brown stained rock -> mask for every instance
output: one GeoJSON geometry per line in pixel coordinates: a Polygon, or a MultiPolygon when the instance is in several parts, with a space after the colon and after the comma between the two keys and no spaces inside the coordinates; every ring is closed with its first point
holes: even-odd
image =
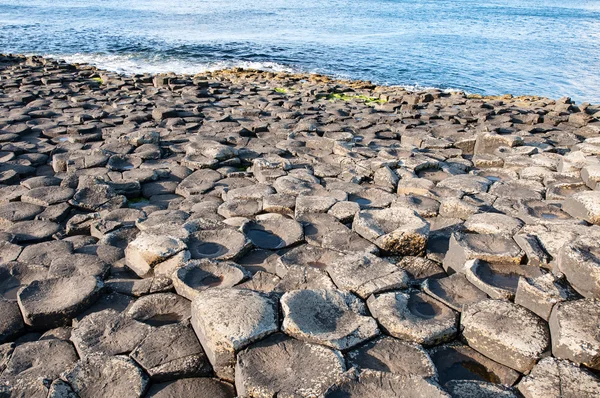
{"type": "Polygon", "coordinates": [[[366,308],[360,299],[352,294],[333,289],[329,290],[321,290],[300,290],[288,292],[282,296],[281,302],[284,318],[282,328],[284,332],[291,336],[304,341],[325,345],[335,349],[344,350],[351,348],[380,333],[374,319],[366,315],[366,308]]]}
{"type": "Polygon", "coordinates": [[[400,289],[408,287],[409,279],[407,273],[390,262],[368,253],[354,253],[340,256],[329,264],[326,270],[334,282],[340,289],[350,291],[365,299],[374,293],[394,289],[400,289]]]}
{"type": "Polygon", "coordinates": [[[470,346],[489,358],[523,373],[527,372],[533,367],[535,363],[548,348],[550,343],[550,335],[547,325],[538,317],[526,309],[506,301],[494,300],[486,300],[473,305],[462,312],[461,325],[463,336],[470,346]]]}
{"type": "Polygon", "coordinates": [[[404,341],[389,337],[381,337],[362,345],[347,353],[347,357],[348,367],[353,367],[359,370],[369,369],[374,371],[387,372],[395,374],[413,374],[418,375],[424,378],[437,377],[437,370],[431,359],[424,349],[419,344],[404,341]]]}
{"type": "Polygon", "coordinates": [[[550,330],[552,337],[552,354],[556,357],[562,359],[567,359],[577,364],[581,364],[594,369],[600,369],[600,337],[598,334],[598,325],[600,321],[600,301],[592,299],[579,300],[566,302],[556,304],[553,309],[549,319],[550,330]]]}
{"type": "Polygon", "coordinates": [[[529,374],[522,379],[516,387],[525,398],[592,398],[600,395],[600,379],[588,371],[569,361],[557,359],[552,357],[547,357],[539,361],[529,374]]]}
{"type": "Polygon", "coordinates": [[[149,375],[152,381],[161,382],[189,377],[208,376],[212,370],[209,362],[195,334],[189,325],[179,323],[157,327],[142,341],[130,355],[149,375]]]}
{"type": "Polygon", "coordinates": [[[37,329],[47,329],[68,323],[73,317],[87,308],[97,300],[101,292],[103,285],[99,280],[92,276],[74,276],[66,278],[54,278],[43,280],[35,280],[18,292],[18,302],[26,324],[37,329]]]}
{"type": "Polygon", "coordinates": [[[63,379],[71,386],[73,390],[80,398],[107,397],[137,397],[141,398],[144,394],[148,386],[148,376],[129,358],[122,356],[107,356],[100,354],[92,354],[83,358],[69,371],[62,375],[63,379]]]}
{"type": "Polygon", "coordinates": [[[373,295],[366,301],[372,315],[387,333],[396,338],[425,345],[437,345],[453,339],[457,335],[458,314],[442,303],[418,291],[409,291],[408,293],[394,292],[373,295]]]}
{"type": "Polygon", "coordinates": [[[429,223],[419,216],[411,209],[400,207],[392,207],[392,208],[373,210],[363,210],[356,214],[352,226],[354,231],[361,235],[364,238],[372,242],[386,253],[404,255],[423,255],[428,237],[429,233],[429,223]]]}
{"type": "Polygon", "coordinates": [[[450,398],[450,395],[445,392],[438,384],[434,382],[416,375],[406,374],[400,375],[396,375],[389,373],[370,371],[366,370],[357,375],[349,371],[344,378],[328,389],[323,395],[324,398],[333,398],[354,397],[359,398],[378,397],[401,398],[450,398]]]}
{"type": "Polygon", "coordinates": [[[235,398],[234,388],[231,384],[215,379],[204,377],[200,378],[186,378],[164,383],[155,383],[149,389],[146,397],[151,398],[195,397],[196,398],[235,398]]]}
{"type": "Polygon", "coordinates": [[[59,377],[61,373],[77,362],[78,358],[74,348],[70,342],[52,339],[24,343],[16,346],[9,361],[2,375],[6,377],[43,378],[52,380],[59,377]]]}
{"type": "Polygon", "coordinates": [[[238,395],[257,398],[278,396],[312,397],[317,396],[339,378],[345,370],[343,357],[340,352],[319,345],[302,342],[280,334],[276,334],[250,346],[238,354],[235,374],[236,386],[238,395]]]}
{"type": "Polygon", "coordinates": [[[192,303],[192,325],[216,374],[222,379],[234,381],[235,354],[248,345],[265,337],[279,330],[277,302],[266,295],[253,291],[242,289],[213,288],[201,292],[192,303]]]}
{"type": "Polygon", "coordinates": [[[443,385],[452,380],[468,380],[483,381],[511,386],[519,379],[520,374],[514,370],[499,363],[493,361],[468,346],[457,343],[450,343],[450,344],[433,347],[428,352],[438,372],[438,380],[443,385]]]}
{"type": "Polygon", "coordinates": [[[469,260],[480,259],[492,263],[505,263],[520,264],[523,256],[523,253],[513,239],[502,235],[494,234],[465,234],[454,232],[450,240],[449,248],[444,258],[443,265],[445,270],[452,273],[457,272],[464,272],[466,262],[469,260]]]}
{"type": "Polygon", "coordinates": [[[286,215],[293,215],[296,201],[296,197],[292,195],[282,194],[267,194],[262,199],[262,210],[267,213],[276,213],[286,215]]]}
{"type": "Polygon", "coordinates": [[[200,291],[216,287],[228,288],[237,285],[249,276],[249,272],[235,263],[226,261],[220,262],[206,259],[201,260],[191,260],[173,274],[172,278],[175,289],[178,294],[192,301],[198,295],[200,291]]]}

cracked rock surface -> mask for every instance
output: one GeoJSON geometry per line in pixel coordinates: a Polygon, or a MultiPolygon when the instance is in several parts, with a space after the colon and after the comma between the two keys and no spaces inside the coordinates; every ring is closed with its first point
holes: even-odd
{"type": "Polygon", "coordinates": [[[600,393],[600,323],[600,106],[574,103],[568,98],[484,97],[434,90],[416,91],[334,79],[318,75],[297,75],[237,69],[190,75],[125,75],[38,57],[0,55],[0,396],[19,397],[352,397],[597,397],[600,393]]]}

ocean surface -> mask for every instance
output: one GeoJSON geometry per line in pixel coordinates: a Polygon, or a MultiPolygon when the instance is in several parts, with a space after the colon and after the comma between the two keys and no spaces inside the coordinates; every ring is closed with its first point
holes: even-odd
{"type": "Polygon", "coordinates": [[[556,98],[568,95],[576,101],[600,103],[600,0],[301,0],[205,0],[0,0],[0,52],[48,55],[69,61],[91,63],[103,68],[128,73],[173,71],[191,73],[236,66],[282,71],[318,72],[342,78],[371,80],[376,83],[422,88],[435,87],[492,95],[508,93],[538,95],[556,98]]]}

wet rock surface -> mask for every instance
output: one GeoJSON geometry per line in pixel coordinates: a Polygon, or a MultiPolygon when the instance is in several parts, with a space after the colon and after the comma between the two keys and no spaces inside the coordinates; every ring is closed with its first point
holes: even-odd
{"type": "Polygon", "coordinates": [[[405,396],[478,396],[513,397],[598,396],[600,349],[598,330],[600,287],[600,196],[600,107],[535,97],[482,97],[432,90],[414,92],[362,82],[338,81],[322,76],[239,70],[208,72],[198,75],[122,75],[38,57],[0,56],[0,395],[36,397],[180,397],[405,396]]]}

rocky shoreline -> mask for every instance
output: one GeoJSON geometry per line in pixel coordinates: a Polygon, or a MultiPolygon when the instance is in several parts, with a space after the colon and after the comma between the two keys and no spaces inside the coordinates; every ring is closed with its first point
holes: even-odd
{"type": "Polygon", "coordinates": [[[362,82],[346,82],[315,75],[289,75],[247,70],[218,71],[194,76],[162,75],[123,76],[84,65],[73,65],[39,57],[0,55],[0,397],[522,397],[600,397],[600,124],[600,106],[534,97],[480,97],[434,90],[414,92],[362,82]]]}

